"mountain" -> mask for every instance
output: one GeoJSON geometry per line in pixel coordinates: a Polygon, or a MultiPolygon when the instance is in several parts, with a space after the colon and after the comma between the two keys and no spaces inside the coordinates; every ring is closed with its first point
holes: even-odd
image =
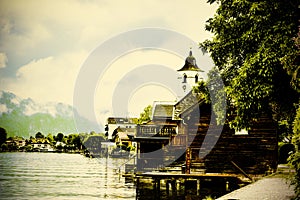
{"type": "Polygon", "coordinates": [[[12,136],[16,135],[25,137],[34,136],[38,131],[46,135],[49,133],[56,134],[60,132],[66,134],[71,133],[84,132],[99,131],[101,127],[85,118],[78,115],[75,109],[71,106],[66,104],[60,103],[54,103],[52,102],[44,104],[39,104],[35,102],[31,98],[23,99],[12,93],[2,91],[0,94],[0,126],[6,129],[8,136],[12,136]],[[79,117],[80,125],[76,126],[73,115],[79,117]],[[80,126],[80,130],[76,129],[80,126]]]}

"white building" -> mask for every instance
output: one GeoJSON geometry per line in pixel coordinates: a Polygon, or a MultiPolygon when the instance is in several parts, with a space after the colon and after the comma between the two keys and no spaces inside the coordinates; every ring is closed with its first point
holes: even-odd
{"type": "Polygon", "coordinates": [[[129,136],[135,136],[136,132],[136,126],[137,118],[129,118],[113,117],[109,117],[107,120],[107,124],[105,129],[108,139],[113,139],[113,133],[114,135],[118,132],[122,132],[125,133],[129,136]]]}
{"type": "Polygon", "coordinates": [[[185,94],[185,95],[189,92],[190,92],[189,88],[191,88],[194,86],[196,86],[199,81],[203,78],[201,74],[204,71],[200,69],[197,65],[195,57],[192,55],[192,51],[190,49],[189,56],[186,58],[184,66],[178,70],[177,70],[180,74],[181,76],[178,78],[182,80],[182,88],[185,94]]]}

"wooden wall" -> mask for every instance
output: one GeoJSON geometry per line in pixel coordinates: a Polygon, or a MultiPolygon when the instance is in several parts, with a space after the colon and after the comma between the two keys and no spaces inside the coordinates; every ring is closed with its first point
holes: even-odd
{"type": "Polygon", "coordinates": [[[191,159],[191,169],[199,167],[207,173],[241,173],[235,165],[248,174],[264,174],[269,171],[275,171],[277,167],[278,146],[276,125],[272,119],[266,115],[259,118],[251,127],[247,135],[236,135],[234,130],[229,128],[228,119],[226,119],[226,123],[222,126],[218,125],[211,114],[211,106],[205,103],[201,99],[201,95],[190,92],[187,96],[177,103],[174,107],[174,113],[173,120],[169,121],[157,122],[154,121],[146,125],[137,126],[137,136],[135,139],[138,143],[137,169],[145,171],[152,170],[168,165],[169,161],[177,161],[178,164],[184,164],[186,160],[185,149],[189,148],[191,159]],[[160,150],[155,154],[148,154],[156,150],[160,150]]]}
{"type": "Polygon", "coordinates": [[[184,118],[190,118],[187,123],[188,127],[186,133],[191,143],[190,147],[192,154],[192,165],[198,163],[204,164],[207,173],[239,173],[239,171],[232,163],[232,161],[247,173],[250,174],[264,174],[268,171],[272,170],[276,170],[277,166],[278,143],[277,138],[276,126],[270,117],[264,116],[260,117],[251,127],[247,135],[235,135],[235,130],[229,128],[227,121],[223,127],[217,126],[216,122],[211,118],[210,105],[202,104],[200,107],[200,116],[192,112],[184,118]],[[213,137],[220,137],[214,146],[213,142],[218,138],[213,139],[213,137]],[[213,146],[212,150],[203,148],[203,146],[208,147],[213,146]],[[210,138],[204,143],[205,136],[210,138]],[[209,128],[210,132],[210,136],[206,136],[209,128]],[[203,154],[209,153],[204,157],[202,157],[203,154]],[[201,153],[199,157],[200,147],[201,149],[201,153]],[[221,137],[218,136],[221,131],[221,137]]]}

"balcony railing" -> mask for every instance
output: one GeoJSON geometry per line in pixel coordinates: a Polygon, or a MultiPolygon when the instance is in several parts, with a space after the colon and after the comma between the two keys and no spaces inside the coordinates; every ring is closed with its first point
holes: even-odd
{"type": "Polygon", "coordinates": [[[172,125],[140,125],[138,126],[137,127],[137,137],[169,137],[174,136],[178,133],[176,131],[176,126],[172,125]]]}

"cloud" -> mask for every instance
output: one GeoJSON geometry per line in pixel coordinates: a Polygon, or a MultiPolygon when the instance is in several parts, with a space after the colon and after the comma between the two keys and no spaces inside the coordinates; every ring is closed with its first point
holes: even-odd
{"type": "MultiPolygon", "coordinates": [[[[91,0],[87,1],[77,0],[54,1],[48,0],[43,1],[29,0],[25,2],[6,0],[1,0],[0,5],[0,52],[5,52],[0,55],[0,89],[10,91],[24,98],[31,98],[39,102],[55,101],[72,104],[74,85],[81,66],[92,50],[110,38],[123,32],[143,27],[159,27],[173,30],[189,37],[197,43],[211,36],[204,29],[205,21],[214,14],[216,6],[197,0],[184,1],[180,0],[148,1],[133,0],[129,1],[117,0],[113,1],[107,0],[91,0]]],[[[160,55],[156,58],[144,59],[143,54],[140,52],[124,58],[117,68],[122,70],[114,70],[113,75],[109,74],[104,79],[99,81],[99,85],[106,85],[108,89],[96,91],[95,100],[102,99],[95,106],[98,110],[111,109],[111,99],[109,98],[117,84],[117,80],[136,66],[152,62],[158,64],[165,64],[172,67],[176,70],[180,61],[173,56],[160,55]],[[100,94],[107,94],[108,98],[103,99],[100,94]]],[[[136,94],[132,99],[140,99],[136,94]]],[[[114,66],[110,68],[113,72],[114,66]]],[[[116,67],[118,63],[114,63],[116,67]]]]}
{"type": "Polygon", "coordinates": [[[6,78],[2,79],[2,89],[13,92],[24,98],[28,98],[29,97],[39,102],[45,103],[50,101],[57,102],[62,102],[72,104],[73,100],[73,94],[74,86],[78,72],[81,66],[82,60],[86,59],[87,53],[85,52],[75,52],[77,53],[64,54],[59,57],[48,57],[31,61],[31,62],[23,66],[18,70],[16,74],[17,78],[6,78]]]}
{"type": "Polygon", "coordinates": [[[0,53],[0,68],[5,68],[7,65],[8,59],[5,53],[0,53]]]}
{"type": "Polygon", "coordinates": [[[83,50],[90,51],[95,48],[98,44],[119,33],[141,27],[159,27],[171,29],[177,31],[190,37],[197,42],[209,37],[209,33],[204,31],[204,23],[213,12],[215,7],[208,4],[203,1],[196,0],[192,0],[188,2],[178,0],[176,1],[145,1],[133,0],[129,2],[120,0],[116,1],[97,0],[91,1],[74,1],[70,0],[62,1],[55,1],[47,0],[43,1],[29,0],[24,3],[17,1],[3,0],[0,4],[0,22],[1,26],[0,31],[0,49],[4,49],[8,54],[11,63],[18,67],[23,65],[34,59],[58,55],[70,51],[83,50]]]}

